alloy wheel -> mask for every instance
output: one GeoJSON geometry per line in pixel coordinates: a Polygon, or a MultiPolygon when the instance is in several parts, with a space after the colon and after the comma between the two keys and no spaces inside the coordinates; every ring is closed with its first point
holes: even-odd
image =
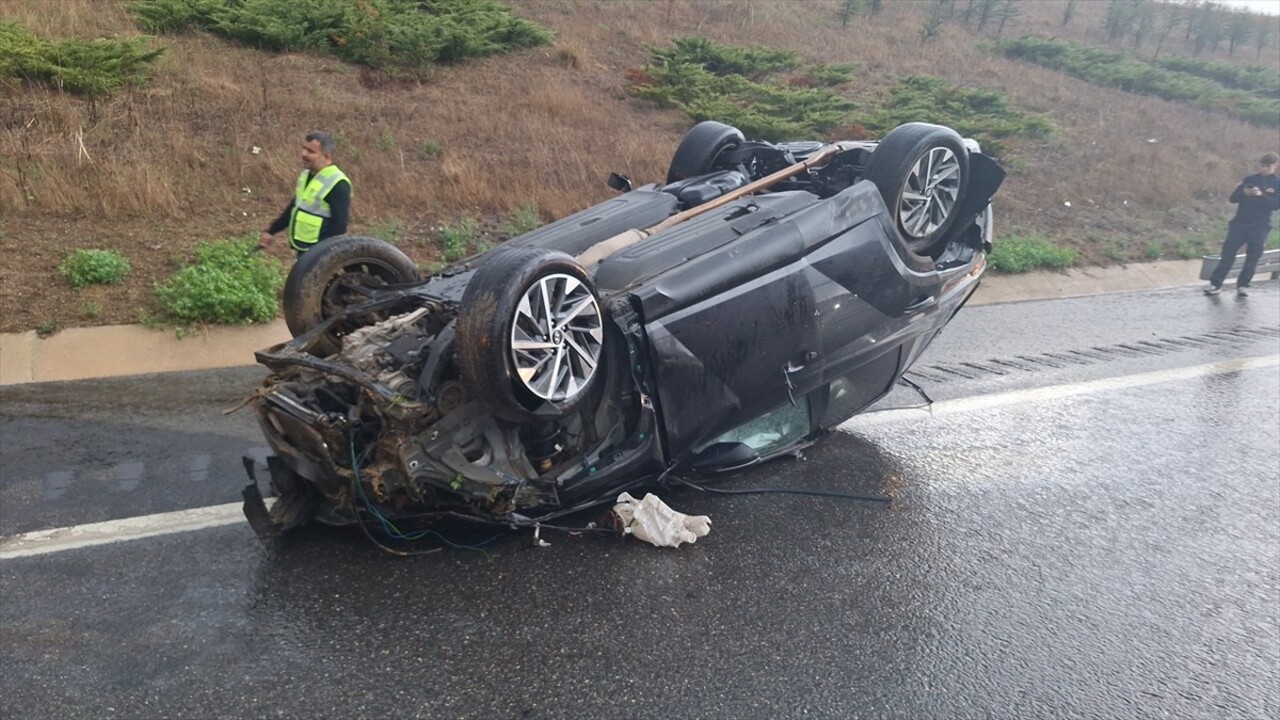
{"type": "Polygon", "coordinates": [[[568,274],[550,274],[540,278],[529,287],[517,305],[511,331],[511,357],[519,380],[525,389],[542,399],[557,402],[573,397],[585,387],[599,364],[603,340],[602,314],[597,300],[586,284],[568,274]]]}
{"type": "Polygon", "coordinates": [[[914,238],[926,238],[944,223],[956,205],[960,189],[962,172],[959,158],[947,147],[933,147],[919,158],[908,175],[902,191],[899,207],[899,220],[904,232],[914,238]]]}

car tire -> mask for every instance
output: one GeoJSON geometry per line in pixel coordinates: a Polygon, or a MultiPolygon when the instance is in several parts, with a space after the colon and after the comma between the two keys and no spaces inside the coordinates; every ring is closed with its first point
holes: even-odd
{"type": "Polygon", "coordinates": [[[713,121],[703,121],[694,126],[685,136],[676,149],[667,174],[667,184],[713,172],[715,159],[725,149],[744,142],[745,138],[739,130],[731,126],[713,121]]]}
{"type": "MultiPolygon", "coordinates": [[[[362,301],[365,297],[353,288],[357,285],[372,286],[410,283],[420,281],[420,274],[414,262],[394,246],[376,238],[353,236],[342,236],[321,241],[312,249],[300,255],[287,277],[283,293],[284,314],[287,326],[294,338],[305,333],[351,304],[362,301]]],[[[310,347],[315,354],[330,354],[340,347],[339,335],[344,331],[339,329],[334,335],[322,338],[310,347]]]]}
{"type": "Polygon", "coordinates": [[[969,179],[969,156],[961,137],[952,129],[925,123],[909,123],[896,127],[880,141],[867,163],[863,176],[877,186],[908,250],[919,255],[929,255],[938,249],[938,244],[955,222],[955,210],[961,205],[969,179]]]}
{"type": "Polygon", "coordinates": [[[457,356],[465,390],[499,417],[518,422],[556,419],[575,411],[591,394],[603,374],[605,333],[602,306],[588,273],[568,254],[541,248],[505,248],[494,252],[477,270],[464,291],[456,325],[457,356]]]}

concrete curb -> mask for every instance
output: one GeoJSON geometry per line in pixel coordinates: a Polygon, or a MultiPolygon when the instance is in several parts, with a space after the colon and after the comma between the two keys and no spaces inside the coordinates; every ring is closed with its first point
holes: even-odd
{"type": "Polygon", "coordinates": [[[0,385],[82,379],[185,370],[198,370],[253,365],[253,351],[290,339],[290,334],[282,319],[266,325],[239,327],[214,327],[179,338],[173,330],[159,330],[138,326],[111,326],[69,329],[42,339],[33,331],[0,335],[0,385]]]}
{"type": "Polygon", "coordinates": [[[1036,272],[1014,275],[998,275],[990,273],[984,276],[982,284],[970,304],[988,304],[1029,300],[1037,300],[1164,288],[1193,286],[1203,283],[1198,278],[1202,259],[1197,259],[1132,264],[1120,266],[1071,269],[1060,272],[1036,272]]]}
{"type": "MultiPolygon", "coordinates": [[[[180,338],[171,330],[158,330],[137,326],[115,326],[69,329],[43,339],[34,332],[0,334],[0,386],[176,371],[201,370],[254,365],[253,352],[289,339],[290,335],[282,319],[266,325],[243,327],[212,327],[180,338]]],[[[970,304],[978,305],[1194,285],[1198,283],[1199,259],[1099,268],[1074,269],[1063,272],[1040,272],[1005,276],[988,274],[970,304]]]]}

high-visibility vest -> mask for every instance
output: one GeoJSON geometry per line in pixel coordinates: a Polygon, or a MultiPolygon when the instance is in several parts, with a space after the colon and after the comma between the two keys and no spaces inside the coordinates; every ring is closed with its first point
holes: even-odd
{"type": "Polygon", "coordinates": [[[289,230],[290,244],[293,249],[300,252],[308,250],[319,240],[323,220],[332,216],[331,208],[326,198],[339,181],[350,182],[346,175],[335,165],[329,165],[308,178],[310,172],[304,169],[300,174],[296,184],[294,208],[290,220],[289,230]]]}

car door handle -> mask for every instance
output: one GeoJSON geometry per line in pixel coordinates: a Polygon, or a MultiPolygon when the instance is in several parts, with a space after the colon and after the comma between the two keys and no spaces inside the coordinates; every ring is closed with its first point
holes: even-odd
{"type": "Polygon", "coordinates": [[[926,309],[935,303],[935,297],[931,295],[918,298],[910,304],[904,310],[904,314],[914,314],[926,309]]]}
{"type": "Polygon", "coordinates": [[[818,357],[818,353],[814,351],[805,351],[788,360],[784,367],[784,373],[791,373],[801,371],[810,362],[814,360],[818,357]]]}

